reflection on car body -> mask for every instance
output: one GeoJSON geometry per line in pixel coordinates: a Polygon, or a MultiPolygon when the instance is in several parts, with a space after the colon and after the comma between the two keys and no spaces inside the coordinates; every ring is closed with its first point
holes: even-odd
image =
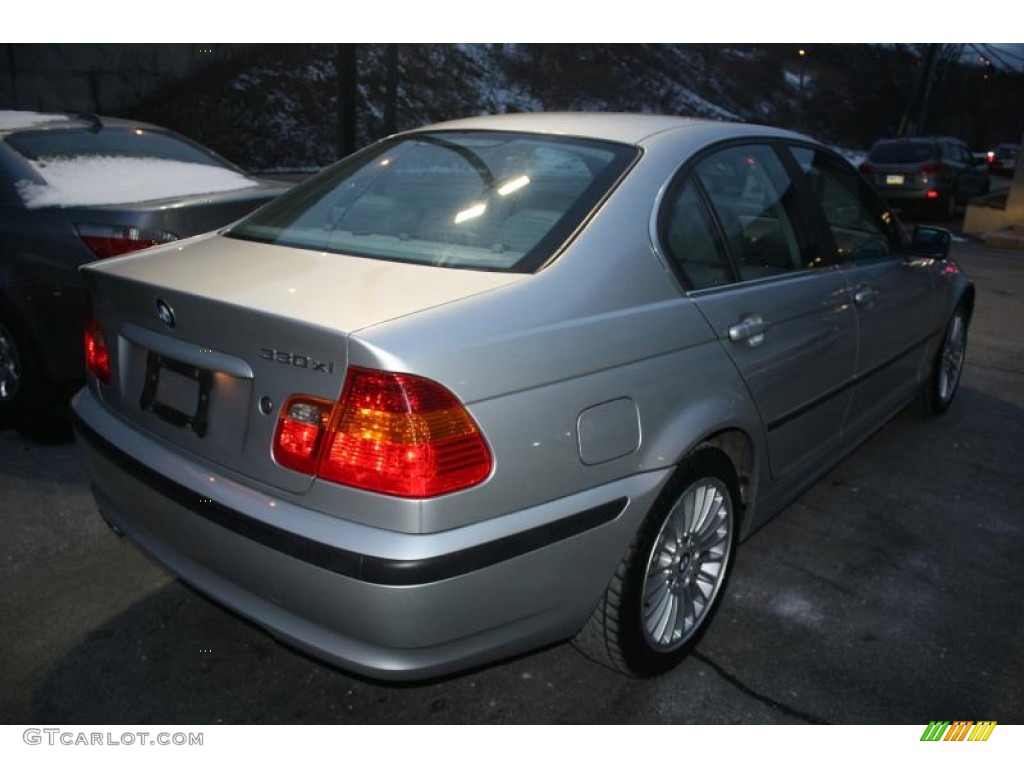
{"type": "Polygon", "coordinates": [[[916,396],[935,414],[951,406],[962,368],[975,289],[948,257],[949,235],[922,227],[911,243],[885,204],[848,162],[806,137],[777,129],[653,116],[582,114],[537,114],[468,119],[401,134],[355,154],[222,233],[84,269],[94,306],[86,349],[90,381],[74,402],[76,428],[103,516],[185,579],[289,642],[352,671],[396,679],[444,674],[570,637],[588,655],[618,671],[645,676],[671,668],[697,643],[720,602],[739,543],[916,396]],[[174,329],[159,321],[159,300],[174,308],[174,329]]]}

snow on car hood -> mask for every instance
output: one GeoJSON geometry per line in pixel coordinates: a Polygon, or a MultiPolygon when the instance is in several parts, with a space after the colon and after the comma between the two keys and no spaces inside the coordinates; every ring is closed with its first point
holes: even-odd
{"type": "Polygon", "coordinates": [[[41,184],[26,180],[19,181],[16,186],[27,208],[89,206],[134,203],[176,197],[241,189],[258,185],[257,181],[229,169],[201,164],[153,158],[115,157],[77,157],[32,161],[32,166],[47,183],[41,184]]]}
{"type": "Polygon", "coordinates": [[[65,121],[70,119],[69,115],[7,110],[0,110],[0,131],[7,131],[23,129],[46,123],[58,121],[65,121]]]}

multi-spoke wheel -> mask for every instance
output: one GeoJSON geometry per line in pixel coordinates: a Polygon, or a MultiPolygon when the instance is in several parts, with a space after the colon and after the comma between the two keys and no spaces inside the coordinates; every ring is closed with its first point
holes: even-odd
{"type": "Polygon", "coordinates": [[[671,651],[685,644],[702,624],[723,582],[730,554],[734,519],[729,491],[722,480],[707,476],[690,485],[675,503],[661,527],[650,553],[643,584],[642,624],[645,640],[658,651],[671,651]]]}
{"type": "Polygon", "coordinates": [[[657,674],[677,664],[700,638],[719,604],[730,569],[738,528],[738,484],[733,466],[723,454],[713,449],[700,449],[685,460],[676,471],[642,525],[599,605],[574,642],[589,657],[619,671],[638,676],[657,674]]]}
{"type": "Polygon", "coordinates": [[[926,383],[924,394],[924,403],[926,411],[936,416],[948,410],[958,389],[966,356],[967,334],[967,316],[963,305],[959,305],[947,326],[943,341],[935,359],[931,375],[926,383]]]}

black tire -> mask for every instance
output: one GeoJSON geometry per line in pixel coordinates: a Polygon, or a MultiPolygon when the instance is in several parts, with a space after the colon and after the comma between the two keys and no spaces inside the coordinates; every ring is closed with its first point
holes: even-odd
{"type": "Polygon", "coordinates": [[[26,341],[18,325],[0,317],[0,427],[11,426],[34,414],[39,401],[41,384],[40,371],[34,351],[26,341]]]}
{"type": "Polygon", "coordinates": [[[598,606],[572,643],[586,656],[618,672],[639,678],[661,674],[677,665],[699,641],[720,605],[731,569],[739,526],[739,493],[737,477],[731,462],[719,450],[707,448],[694,452],[680,464],[642,524],[598,606]],[[688,522],[686,518],[687,499],[703,506],[705,514],[688,522]]]}
{"type": "Polygon", "coordinates": [[[966,357],[968,318],[965,306],[961,303],[954,312],[946,328],[941,345],[935,356],[931,371],[922,394],[922,402],[926,414],[934,416],[940,415],[948,410],[958,390],[966,357]]]}
{"type": "Polygon", "coordinates": [[[957,211],[957,199],[955,191],[951,190],[947,193],[943,193],[935,205],[935,216],[938,221],[947,222],[954,219],[957,211]]]}

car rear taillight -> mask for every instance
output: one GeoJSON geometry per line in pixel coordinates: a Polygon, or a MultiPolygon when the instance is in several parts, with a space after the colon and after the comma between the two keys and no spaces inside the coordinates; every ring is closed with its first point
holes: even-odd
{"type": "Polygon", "coordinates": [[[874,171],[873,166],[869,163],[865,161],[861,163],[858,167],[860,172],[865,175],[873,175],[874,171]]]}
{"type": "Polygon", "coordinates": [[[940,194],[939,190],[932,189],[926,190],[926,197],[933,200],[939,198],[940,194]]]}
{"type": "Polygon", "coordinates": [[[90,224],[77,224],[76,228],[82,240],[99,259],[121,255],[179,239],[173,233],[157,230],[144,230],[133,227],[90,224]]]}
{"type": "Polygon", "coordinates": [[[341,399],[337,404],[316,398],[297,396],[290,399],[282,410],[275,436],[273,454],[279,464],[332,482],[394,496],[427,498],[464,489],[484,481],[492,470],[492,456],[477,425],[460,401],[442,385],[421,377],[353,367],[348,371],[341,399]]]}
{"type": "Polygon", "coordinates": [[[282,466],[308,474],[315,474],[320,449],[335,404],[330,401],[313,398],[296,397],[288,401],[279,418],[274,441],[274,458],[282,466]]]}
{"type": "Polygon", "coordinates": [[[90,317],[86,323],[84,338],[84,343],[86,370],[93,376],[105,384],[109,385],[111,381],[111,373],[109,352],[103,328],[90,317]]]}
{"type": "Polygon", "coordinates": [[[943,171],[943,167],[942,163],[936,163],[927,163],[920,166],[919,172],[924,175],[934,175],[939,174],[943,171]]]}

